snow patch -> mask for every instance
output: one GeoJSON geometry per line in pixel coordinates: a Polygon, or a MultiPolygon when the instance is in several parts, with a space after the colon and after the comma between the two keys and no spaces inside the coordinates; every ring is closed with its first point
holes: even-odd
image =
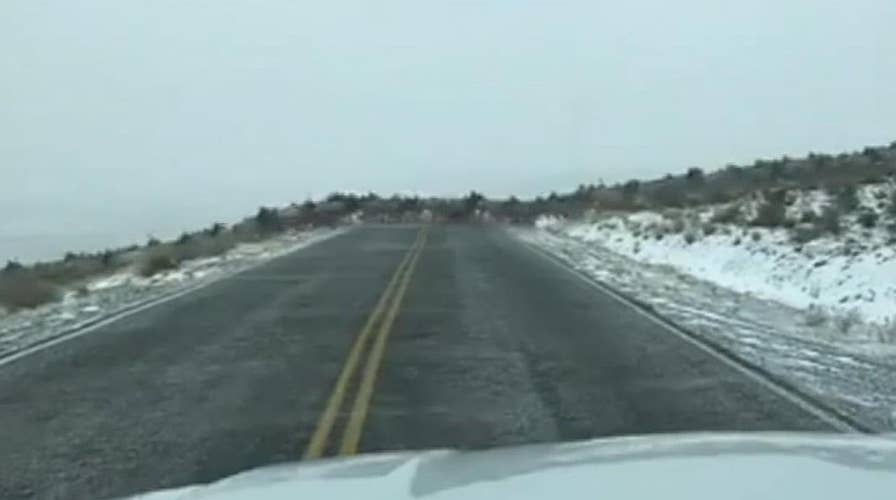
{"type": "MultiPolygon", "coordinates": [[[[782,228],[767,228],[710,222],[713,215],[726,207],[710,206],[664,214],[650,211],[606,216],[597,221],[568,221],[554,216],[543,216],[536,221],[536,227],[587,243],[592,243],[645,263],[671,266],[681,271],[730,289],[777,301],[799,309],[820,308],[833,316],[852,316],[876,326],[879,334],[896,337],[896,235],[889,226],[896,221],[878,201],[891,196],[891,185],[869,185],[858,188],[859,210],[875,213],[879,220],[875,227],[867,228],[860,225],[854,212],[843,217],[844,232],[838,236],[826,235],[805,243],[795,243],[789,230],[782,228]]],[[[799,194],[787,210],[794,219],[807,209],[818,213],[830,200],[826,192],[808,191],[799,194]]],[[[753,199],[743,203],[745,213],[750,212],[753,199]]]]}

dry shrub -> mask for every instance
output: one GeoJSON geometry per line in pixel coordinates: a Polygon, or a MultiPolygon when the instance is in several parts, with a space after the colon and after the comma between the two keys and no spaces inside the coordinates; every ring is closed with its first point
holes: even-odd
{"type": "Polygon", "coordinates": [[[807,326],[814,327],[818,327],[827,324],[830,320],[830,314],[823,308],[812,303],[804,315],[804,322],[807,326]]]}
{"type": "Polygon", "coordinates": [[[686,228],[686,223],[684,218],[681,214],[672,219],[671,224],[669,228],[672,233],[682,233],[686,228]]]}
{"type": "Polygon", "coordinates": [[[235,236],[231,233],[222,233],[215,236],[205,235],[197,235],[181,243],[177,243],[171,246],[171,251],[173,255],[178,261],[182,261],[206,257],[214,257],[225,253],[235,247],[237,242],[235,236]]]}
{"type": "Polygon", "coordinates": [[[842,187],[839,191],[836,191],[833,195],[839,208],[846,213],[852,212],[858,208],[860,204],[857,193],[856,185],[847,185],[842,187]]]}
{"type": "Polygon", "coordinates": [[[39,278],[29,271],[4,272],[0,273],[0,305],[12,311],[25,308],[32,308],[60,299],[59,290],[50,283],[39,278]]]}
{"type": "Polygon", "coordinates": [[[858,216],[857,220],[861,226],[867,229],[870,229],[876,226],[879,218],[878,214],[876,212],[869,210],[862,210],[858,216]]]}
{"type": "Polygon", "coordinates": [[[891,194],[890,199],[888,210],[889,214],[895,217],[896,217],[896,189],[894,189],[891,194]]]}
{"type": "Polygon", "coordinates": [[[76,257],[54,262],[35,264],[31,269],[35,276],[43,280],[54,284],[63,286],[82,281],[109,271],[114,270],[115,266],[104,264],[101,257],[76,257]]]}
{"type": "Polygon", "coordinates": [[[163,250],[159,251],[153,250],[146,254],[143,259],[139,262],[137,270],[140,275],[144,277],[150,277],[167,270],[178,269],[179,263],[175,256],[169,251],[163,250]]]}
{"type": "Polygon", "coordinates": [[[738,204],[733,204],[716,211],[713,215],[711,219],[712,222],[722,224],[731,224],[736,223],[741,220],[742,215],[741,210],[741,206],[738,204]]]}
{"type": "Polygon", "coordinates": [[[825,231],[817,224],[800,224],[795,227],[791,233],[791,240],[797,243],[804,244],[812,241],[820,237],[825,231]]]}
{"type": "Polygon", "coordinates": [[[838,315],[833,318],[833,322],[836,328],[843,334],[848,334],[854,327],[862,322],[862,317],[860,313],[857,309],[853,308],[844,314],[838,315]]]}
{"type": "Polygon", "coordinates": [[[836,205],[828,205],[823,210],[820,216],[816,219],[815,224],[817,228],[821,231],[837,235],[841,234],[840,211],[836,205]]]}
{"type": "Polygon", "coordinates": [[[896,316],[886,319],[884,324],[878,327],[878,340],[882,342],[886,342],[891,343],[896,342],[896,316]]]}
{"type": "Polygon", "coordinates": [[[817,214],[812,210],[803,210],[800,215],[799,222],[802,223],[813,223],[817,218],[817,214]]]}
{"type": "Polygon", "coordinates": [[[785,201],[786,191],[781,190],[779,191],[771,191],[765,195],[765,201],[758,207],[757,216],[751,221],[751,225],[763,227],[778,227],[786,224],[786,206],[785,201]]]}

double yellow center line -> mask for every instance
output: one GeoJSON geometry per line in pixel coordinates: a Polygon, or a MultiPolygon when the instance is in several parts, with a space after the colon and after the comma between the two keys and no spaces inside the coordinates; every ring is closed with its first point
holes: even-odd
{"type": "Polygon", "coordinates": [[[341,444],[338,450],[340,455],[352,455],[357,453],[364,424],[367,416],[377,377],[389,335],[428,237],[428,227],[420,230],[414,243],[399,265],[355,341],[304,454],[304,459],[314,459],[324,455],[352,381],[368,346],[367,359],[360,377],[354,401],[342,434],[341,444]],[[371,346],[371,338],[375,331],[375,337],[371,346]]]}

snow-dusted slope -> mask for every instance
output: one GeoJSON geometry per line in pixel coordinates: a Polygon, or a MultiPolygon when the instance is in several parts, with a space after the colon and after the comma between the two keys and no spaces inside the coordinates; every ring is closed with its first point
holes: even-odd
{"type": "MultiPolygon", "coordinates": [[[[889,196],[890,185],[864,186],[859,191],[860,209],[875,213],[878,221],[868,229],[857,222],[857,211],[841,219],[842,233],[838,235],[824,234],[809,242],[795,242],[793,234],[798,229],[751,227],[743,223],[712,223],[713,216],[728,206],[709,206],[682,212],[659,213],[648,211],[595,218],[591,221],[566,221],[553,217],[543,217],[537,225],[569,238],[603,247],[641,262],[665,265],[730,289],[777,301],[796,308],[811,311],[809,322],[839,321],[845,333],[850,333],[852,324],[863,321],[877,326],[875,334],[896,341],[896,232],[889,226],[896,223],[885,205],[876,201],[889,196]]],[[[799,213],[809,210],[817,213],[827,201],[824,194],[817,191],[802,192],[788,209],[789,218],[798,219],[799,213]]],[[[755,212],[755,201],[741,202],[745,218],[749,219],[755,212]]]]}
{"type": "Polygon", "coordinates": [[[86,285],[86,293],[68,292],[62,301],[48,304],[32,310],[26,310],[4,315],[0,312],[0,359],[4,356],[97,322],[124,311],[129,311],[148,303],[189,290],[331,237],[341,233],[344,229],[320,229],[304,232],[290,232],[263,242],[241,244],[222,256],[185,261],[179,269],[160,273],[149,278],[140,277],[130,270],[96,279],[86,285]]]}

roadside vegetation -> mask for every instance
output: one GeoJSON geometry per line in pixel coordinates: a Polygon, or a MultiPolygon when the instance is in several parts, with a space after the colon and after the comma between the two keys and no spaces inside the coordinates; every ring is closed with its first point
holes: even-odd
{"type": "Polygon", "coordinates": [[[232,224],[217,223],[203,230],[186,232],[171,240],[163,241],[151,236],[143,244],[91,253],[67,253],[61,260],[24,265],[13,259],[0,269],[0,313],[32,308],[61,299],[68,292],[87,293],[86,283],[99,277],[127,270],[143,278],[150,279],[161,273],[178,269],[185,261],[222,256],[240,244],[260,242],[288,232],[360,222],[396,223],[432,220],[434,213],[438,213],[441,220],[469,220],[484,204],[485,197],[474,192],[462,199],[422,198],[415,196],[396,196],[384,198],[374,194],[362,195],[335,193],[322,200],[291,204],[285,207],[260,207],[255,215],[232,224]]]}
{"type": "MultiPolygon", "coordinates": [[[[786,231],[795,243],[805,244],[823,237],[839,237],[852,246],[860,246],[860,239],[886,230],[890,246],[896,244],[896,141],[888,146],[867,147],[860,151],[835,155],[811,153],[802,158],[759,159],[750,165],[728,165],[708,173],[698,167],[691,167],[679,175],[644,181],[635,179],[613,185],[583,185],[573,192],[562,194],[555,193],[524,202],[513,200],[487,202],[489,213],[499,220],[530,223],[541,214],[552,214],[571,219],[597,220],[604,216],[650,211],[663,215],[667,222],[654,224],[645,234],[660,239],[676,232],[689,241],[714,234],[720,230],[731,231],[736,227],[786,231]]],[[[762,238],[762,232],[754,230],[743,234],[754,240],[762,238]]]]}
{"type": "Polygon", "coordinates": [[[735,243],[763,238],[761,230],[787,230],[795,243],[805,244],[823,236],[842,235],[845,227],[861,227],[868,231],[884,228],[890,232],[890,244],[896,244],[896,142],[886,147],[869,147],[857,152],[835,155],[812,153],[803,158],[760,159],[749,165],[728,165],[708,173],[694,166],[679,174],[653,180],[634,179],[612,185],[584,184],[571,193],[553,193],[527,200],[517,198],[491,199],[475,191],[458,198],[403,196],[382,197],[375,194],[334,193],[324,199],[291,204],[281,208],[263,207],[253,216],[233,224],[218,223],[199,231],[183,233],[180,237],[166,242],[151,237],[143,244],[91,253],[68,253],[61,260],[24,266],[13,260],[0,270],[0,308],[9,311],[34,307],[59,299],[66,291],[79,290],[90,279],[128,269],[145,279],[179,267],[186,260],[221,256],[239,244],[256,242],[290,231],[355,222],[394,223],[422,221],[450,222],[491,221],[510,223],[532,223],[542,214],[596,220],[605,214],[631,213],[648,210],[663,214],[664,220],[639,229],[639,236],[659,240],[677,234],[689,243],[740,226],[745,230],[736,236],[735,243]],[[695,216],[695,209],[712,206],[709,217],[695,216]]]}
{"type": "MultiPolygon", "coordinates": [[[[835,155],[812,153],[803,158],[760,159],[749,165],[728,165],[708,173],[699,167],[691,167],[679,175],[668,175],[660,179],[650,180],[634,179],[612,185],[598,184],[582,184],[576,191],[563,194],[552,193],[521,204],[518,200],[491,201],[488,208],[493,212],[513,219],[530,220],[534,214],[553,213],[573,218],[584,216],[589,209],[629,212],[644,210],[680,209],[709,205],[719,205],[758,197],[767,202],[755,223],[762,226],[776,227],[784,225],[787,219],[782,216],[781,206],[793,203],[793,192],[800,191],[822,190],[832,195],[835,208],[842,214],[858,209],[857,189],[861,186],[891,182],[896,174],[896,142],[884,147],[868,147],[861,151],[835,155]]],[[[894,200],[888,200],[891,207],[894,200]]]]}
{"type": "Polygon", "coordinates": [[[161,272],[178,269],[184,261],[220,256],[242,243],[258,242],[288,231],[340,223],[339,218],[327,213],[320,213],[312,206],[301,208],[278,209],[261,207],[256,215],[231,225],[217,223],[203,230],[184,233],[175,239],[166,242],[150,236],[145,244],[107,250],[96,253],[67,253],[62,260],[23,265],[16,261],[9,261],[0,271],[0,308],[9,311],[31,308],[60,299],[66,291],[86,292],[85,283],[92,279],[127,269],[144,278],[151,278],[161,272]]]}
{"type": "Polygon", "coordinates": [[[776,300],[801,310],[807,326],[836,331],[840,340],[850,338],[874,342],[896,342],[896,319],[892,306],[896,291],[892,277],[896,266],[896,142],[887,147],[867,148],[856,153],[833,156],[812,154],[804,158],[758,161],[746,167],[728,166],[709,174],[695,168],[654,181],[630,181],[612,186],[584,186],[575,192],[542,199],[541,203],[550,206],[535,224],[573,239],[598,245],[639,262],[666,266],[714,284],[776,300]]]}

